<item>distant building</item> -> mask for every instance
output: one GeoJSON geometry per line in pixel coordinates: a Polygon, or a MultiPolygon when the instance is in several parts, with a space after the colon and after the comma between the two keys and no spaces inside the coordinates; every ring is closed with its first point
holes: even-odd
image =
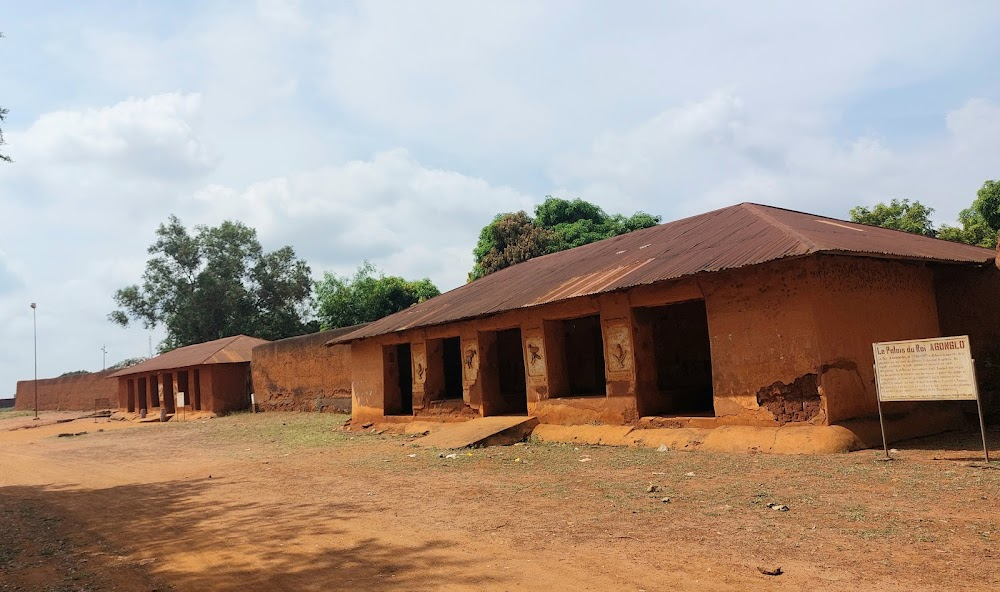
{"type": "MultiPolygon", "coordinates": [[[[995,251],[763,205],[745,203],[538,258],[513,266],[331,340],[328,345],[351,344],[353,418],[370,422],[412,416],[474,417],[503,414],[531,414],[544,423],[573,424],[590,423],[710,427],[729,424],[768,426],[795,424],[829,425],[877,412],[871,343],[969,333],[976,357],[1000,352],[1000,272],[995,265],[995,251]]],[[[905,415],[914,405],[900,404],[893,411],[905,415]]]]}
{"type": "Polygon", "coordinates": [[[118,408],[128,412],[157,409],[162,405],[168,413],[176,413],[176,393],[184,393],[184,406],[191,411],[209,411],[219,414],[249,408],[251,388],[250,360],[252,348],[268,341],[261,339],[240,335],[179,348],[111,374],[118,382],[118,408]]]}

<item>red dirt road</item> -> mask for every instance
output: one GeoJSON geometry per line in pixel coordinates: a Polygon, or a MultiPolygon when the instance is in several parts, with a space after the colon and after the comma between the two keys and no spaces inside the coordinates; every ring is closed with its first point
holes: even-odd
{"type": "Polygon", "coordinates": [[[984,590],[999,589],[1000,471],[977,462],[975,433],[903,443],[896,462],[877,462],[875,451],[823,457],[722,454],[540,444],[449,452],[415,448],[407,436],[337,431],[343,416],[268,413],[194,422],[140,425],[88,420],[14,431],[0,418],[0,590],[260,590],[838,590],[984,590]],[[761,575],[758,566],[784,570],[781,576],[761,575]],[[787,513],[767,508],[770,502],[789,505],[787,513]],[[87,434],[59,439],[58,433],[83,431],[87,434]]]}

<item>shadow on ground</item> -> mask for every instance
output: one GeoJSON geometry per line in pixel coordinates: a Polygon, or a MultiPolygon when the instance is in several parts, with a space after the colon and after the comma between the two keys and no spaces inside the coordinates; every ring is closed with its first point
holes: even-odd
{"type": "Polygon", "coordinates": [[[27,524],[0,549],[0,590],[32,589],[29,584],[46,562],[55,560],[51,541],[40,540],[46,537],[59,539],[58,555],[71,564],[62,572],[85,570],[97,574],[89,590],[111,589],[110,571],[127,568],[136,572],[130,583],[115,582],[116,590],[150,590],[150,582],[160,580],[179,590],[399,590],[432,589],[446,585],[473,589],[492,582],[488,574],[475,573],[476,564],[456,559],[449,541],[433,540],[420,544],[386,542],[388,533],[361,535],[344,527],[346,523],[381,510],[377,507],[340,500],[317,500],[306,505],[244,501],[206,504],[206,499],[227,499],[217,491],[204,495],[211,488],[247,488],[247,484],[218,479],[201,479],[84,490],[43,486],[11,486],[0,488],[0,509],[7,508],[2,517],[25,521],[32,516],[36,523],[27,524]],[[53,521],[58,522],[58,532],[51,529],[53,521]]]}

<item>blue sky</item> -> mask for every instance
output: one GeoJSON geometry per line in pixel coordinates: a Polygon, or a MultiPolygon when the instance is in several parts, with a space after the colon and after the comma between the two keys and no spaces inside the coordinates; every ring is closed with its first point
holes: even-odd
{"type": "Polygon", "coordinates": [[[851,207],[899,197],[919,200],[935,208],[937,221],[953,221],[985,179],[1000,178],[1000,39],[995,34],[1000,8],[997,2],[649,2],[559,1],[293,2],[0,2],[0,104],[11,110],[3,128],[14,164],[0,166],[0,325],[7,347],[0,359],[0,397],[14,392],[14,381],[31,377],[31,301],[38,301],[39,375],[101,367],[101,346],[107,344],[109,362],[146,353],[150,331],[120,328],[106,321],[115,288],[139,281],[155,227],[173,212],[190,226],[238,219],[257,228],[266,249],[291,244],[319,277],[325,270],[347,275],[366,257],[391,274],[431,278],[444,290],[460,285],[471,266],[471,251],[479,230],[496,212],[531,208],[548,194],[592,200],[612,212],[645,210],[669,220],[749,200],[844,218],[851,207]]]}

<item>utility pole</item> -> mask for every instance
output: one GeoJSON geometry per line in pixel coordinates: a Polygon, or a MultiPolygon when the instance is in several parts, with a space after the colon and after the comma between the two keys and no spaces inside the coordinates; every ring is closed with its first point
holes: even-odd
{"type": "Polygon", "coordinates": [[[34,352],[34,420],[38,420],[38,406],[37,361],[37,322],[36,311],[37,307],[35,302],[31,302],[30,306],[33,312],[33,330],[34,352]]]}
{"type": "Polygon", "coordinates": [[[101,350],[103,354],[102,361],[102,371],[107,369],[106,368],[106,356],[107,352],[106,345],[102,345],[102,346],[101,350]]]}

